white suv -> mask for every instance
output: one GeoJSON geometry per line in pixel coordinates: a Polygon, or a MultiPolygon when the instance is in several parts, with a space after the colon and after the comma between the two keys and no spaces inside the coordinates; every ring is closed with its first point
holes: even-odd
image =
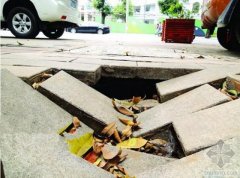
{"type": "Polygon", "coordinates": [[[52,39],[60,38],[64,32],[64,28],[77,26],[79,21],[78,0],[0,0],[1,2],[0,16],[1,20],[1,28],[7,28],[18,38],[35,38],[41,30],[44,34],[44,35],[52,39]]]}

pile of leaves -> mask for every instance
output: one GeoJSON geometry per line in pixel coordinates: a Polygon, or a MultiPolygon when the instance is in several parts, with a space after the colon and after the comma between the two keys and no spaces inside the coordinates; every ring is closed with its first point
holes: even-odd
{"type": "MultiPolygon", "coordinates": [[[[118,141],[122,142],[118,132],[116,128],[115,123],[111,123],[104,128],[99,134],[93,133],[87,133],[77,138],[66,140],[70,152],[75,155],[82,158],[95,165],[113,174],[118,178],[130,178],[130,177],[122,166],[118,164],[126,159],[127,155],[122,153],[121,147],[112,146],[112,144],[115,145],[118,141]]],[[[69,124],[63,128],[59,130],[58,134],[64,137],[64,132],[74,134],[77,128],[81,126],[79,119],[77,117],[73,117],[73,121],[69,124]]]]}
{"type": "MultiPolygon", "coordinates": [[[[112,102],[114,107],[121,113],[128,116],[132,117],[132,119],[122,118],[118,118],[120,122],[126,126],[122,131],[118,131],[115,121],[109,124],[99,133],[87,133],[77,138],[71,139],[66,140],[70,152],[75,155],[82,158],[95,165],[113,174],[118,178],[130,178],[126,170],[122,166],[118,165],[127,158],[127,155],[122,153],[122,149],[132,149],[137,151],[144,152],[164,156],[170,153],[169,144],[167,141],[160,139],[148,140],[141,138],[133,138],[133,132],[138,129],[140,129],[140,122],[137,122],[137,113],[146,109],[138,105],[141,100],[141,97],[134,97],[130,100],[121,100],[113,99],[112,102]]],[[[58,135],[64,136],[65,131],[66,133],[74,134],[79,127],[81,127],[80,121],[77,117],[73,117],[73,121],[69,124],[63,128],[59,130],[58,135]]]]}
{"type": "Polygon", "coordinates": [[[224,83],[223,84],[221,89],[220,90],[220,91],[228,96],[233,100],[240,98],[240,82],[236,80],[234,80],[228,77],[224,83]]]}

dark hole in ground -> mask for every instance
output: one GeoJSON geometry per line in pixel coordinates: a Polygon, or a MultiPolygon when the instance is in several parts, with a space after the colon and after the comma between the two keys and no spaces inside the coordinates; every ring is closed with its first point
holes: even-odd
{"type": "Polygon", "coordinates": [[[161,82],[161,80],[138,79],[136,78],[126,79],[118,78],[101,78],[99,82],[95,85],[94,84],[93,88],[107,96],[111,98],[124,99],[129,99],[133,97],[134,96],[142,96],[142,97],[146,96],[146,99],[152,99],[155,94],[156,97],[157,93],[156,88],[156,83],[161,82]]]}
{"type": "Polygon", "coordinates": [[[152,140],[157,139],[159,138],[164,140],[168,142],[166,149],[170,152],[165,156],[170,157],[177,158],[181,158],[185,156],[182,148],[180,143],[178,139],[175,131],[171,123],[168,125],[151,132],[144,136],[143,137],[148,140],[152,140]]]}

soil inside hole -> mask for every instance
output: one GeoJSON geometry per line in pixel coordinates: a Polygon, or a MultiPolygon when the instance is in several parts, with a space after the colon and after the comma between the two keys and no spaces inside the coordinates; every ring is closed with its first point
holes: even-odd
{"type": "Polygon", "coordinates": [[[174,128],[173,128],[172,124],[168,124],[170,125],[165,126],[150,133],[144,136],[143,137],[148,140],[152,140],[157,139],[159,138],[164,140],[168,142],[166,149],[169,151],[169,154],[165,156],[175,158],[181,158],[185,156],[183,150],[175,132],[174,128]]]}
{"type": "Polygon", "coordinates": [[[136,78],[132,79],[112,78],[101,78],[99,82],[95,85],[92,87],[110,98],[125,99],[129,99],[133,97],[134,96],[142,96],[142,97],[146,96],[146,99],[152,99],[154,95],[155,97],[157,94],[156,87],[156,83],[161,82],[161,80],[138,79],[136,78]]]}

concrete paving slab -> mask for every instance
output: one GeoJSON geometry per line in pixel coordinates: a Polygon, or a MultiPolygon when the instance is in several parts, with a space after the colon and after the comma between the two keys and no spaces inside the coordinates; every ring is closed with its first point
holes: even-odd
{"type": "Polygon", "coordinates": [[[96,178],[114,177],[113,175],[89,163],[83,159],[75,156],[70,153],[67,149],[66,143],[64,143],[64,140],[58,136],[54,134],[29,134],[22,132],[15,132],[17,133],[2,134],[0,140],[3,164],[4,168],[5,176],[10,178],[21,177],[27,177],[31,178],[40,177],[44,178],[45,177],[70,177],[75,178],[79,177],[96,178]]]}
{"type": "Polygon", "coordinates": [[[230,74],[235,74],[240,72],[240,68],[238,67],[234,67],[224,66],[226,67],[222,67],[212,68],[193,73],[176,78],[161,82],[156,85],[157,86],[157,90],[159,94],[161,102],[164,102],[168,100],[173,98],[201,85],[208,83],[212,84],[217,83],[222,83],[223,79],[227,77],[230,74]]]}
{"type": "MultiPolygon", "coordinates": [[[[64,126],[72,120],[72,116],[53,103],[45,97],[8,71],[4,69],[1,72],[1,103],[2,107],[0,125],[1,134],[0,139],[0,148],[1,152],[0,159],[2,160],[6,177],[71,177],[113,177],[112,175],[90,164],[85,161],[70,154],[66,147],[68,146],[63,142],[63,138],[57,135],[56,131],[64,126]]],[[[92,130],[83,124],[79,131],[83,133],[92,132],[92,130]]]]}
{"type": "MultiPolygon", "coordinates": [[[[41,94],[28,85],[20,79],[15,76],[5,69],[1,69],[1,111],[2,117],[0,126],[5,125],[0,129],[4,133],[13,133],[18,132],[18,128],[21,132],[32,133],[56,133],[56,131],[72,121],[72,116],[41,94]]],[[[84,125],[81,130],[83,134],[84,133],[92,130],[84,125]]]]}
{"type": "Polygon", "coordinates": [[[129,175],[134,176],[140,173],[161,165],[167,164],[171,162],[176,160],[177,159],[168,158],[160,156],[157,156],[140,152],[127,149],[123,149],[122,151],[123,153],[128,155],[125,161],[124,161],[119,165],[123,166],[129,175]]]}
{"type": "Polygon", "coordinates": [[[240,82],[240,75],[232,75],[228,76],[228,78],[235,80],[240,82]]]}
{"type": "Polygon", "coordinates": [[[118,121],[118,116],[122,115],[116,111],[113,107],[112,102],[109,98],[80,81],[68,74],[63,71],[61,71],[55,75],[41,84],[40,91],[41,92],[66,110],[74,115],[79,116],[85,123],[96,131],[101,131],[106,124],[113,122],[117,122],[118,128],[121,129],[123,128],[123,124],[118,121]]]}
{"type": "Polygon", "coordinates": [[[26,79],[32,78],[37,75],[50,70],[50,68],[44,67],[32,67],[16,66],[1,66],[1,69],[6,69],[18,77],[22,78],[24,80],[28,80],[26,79]]]}
{"type": "Polygon", "coordinates": [[[233,101],[217,106],[201,111],[180,117],[179,117],[174,121],[173,126],[175,130],[184,151],[186,155],[190,154],[197,151],[215,144],[221,139],[224,140],[238,136],[240,136],[240,106],[240,99],[236,99],[238,100],[233,101]]]}
{"type": "Polygon", "coordinates": [[[240,161],[240,137],[238,137],[222,142],[218,142],[218,144],[214,146],[200,152],[194,154],[173,162],[163,165],[161,165],[153,169],[137,174],[136,177],[141,178],[157,178],[161,177],[168,178],[204,178],[202,177],[209,178],[217,177],[226,178],[235,178],[240,177],[240,171],[239,173],[240,167],[239,163],[240,161]],[[221,154],[216,150],[222,150],[221,154]]]}
{"type": "Polygon", "coordinates": [[[138,121],[140,121],[142,129],[134,132],[134,136],[140,136],[150,134],[159,128],[171,123],[174,123],[176,118],[179,116],[198,111],[229,101],[230,98],[216,89],[206,83],[205,85],[199,87],[195,89],[177,97],[159,105],[140,114],[139,113],[138,121]]]}
{"type": "Polygon", "coordinates": [[[37,60],[31,59],[33,60],[25,59],[21,60],[15,59],[10,59],[12,60],[6,59],[2,59],[1,61],[3,66],[19,66],[38,67],[45,67],[57,69],[66,71],[72,75],[85,82],[90,84],[94,84],[100,79],[101,75],[101,67],[100,65],[92,64],[83,64],[77,63],[61,62],[51,61],[37,60]]]}

